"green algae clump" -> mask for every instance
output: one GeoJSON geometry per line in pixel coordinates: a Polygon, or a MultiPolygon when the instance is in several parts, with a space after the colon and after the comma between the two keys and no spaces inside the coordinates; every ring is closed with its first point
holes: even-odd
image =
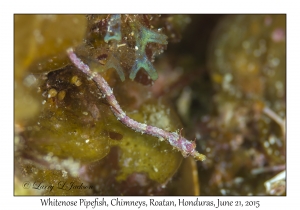
{"type": "MultiPolygon", "coordinates": [[[[149,178],[161,184],[165,183],[174,175],[182,160],[182,155],[171,147],[166,141],[160,141],[156,138],[148,135],[139,134],[131,130],[124,126],[120,128],[123,132],[118,133],[126,133],[121,141],[117,141],[116,145],[120,146],[121,152],[121,156],[119,161],[120,173],[117,178],[119,180],[123,180],[134,171],[135,172],[144,173],[148,174],[149,178]]],[[[158,102],[148,101],[143,105],[139,111],[134,114],[131,114],[130,117],[138,121],[146,121],[147,124],[170,130],[176,130],[178,125],[174,124],[179,121],[171,115],[170,110],[166,104],[162,102],[156,103],[158,102]]]]}

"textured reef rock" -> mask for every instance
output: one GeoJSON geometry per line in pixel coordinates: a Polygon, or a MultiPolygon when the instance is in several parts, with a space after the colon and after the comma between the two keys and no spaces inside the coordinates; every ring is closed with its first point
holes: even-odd
{"type": "Polygon", "coordinates": [[[286,102],[286,15],[120,15],[43,15],[15,15],[15,195],[245,195],[285,195],[286,136],[285,132],[286,102]],[[185,158],[168,143],[151,136],[135,132],[122,124],[115,118],[103,94],[91,80],[73,65],[67,57],[66,49],[73,47],[78,57],[92,69],[101,74],[112,88],[116,98],[127,116],[137,121],[171,131],[183,129],[184,135],[190,139],[196,139],[197,149],[208,157],[204,162],[196,162],[191,158],[185,158]],[[26,180],[35,187],[23,188],[26,180]]]}
{"type": "Polygon", "coordinates": [[[209,192],[213,191],[217,194],[263,194],[265,190],[263,183],[285,168],[285,117],[286,103],[285,99],[286,75],[286,41],[285,34],[286,28],[285,15],[232,15],[223,19],[215,29],[209,49],[208,58],[208,66],[216,94],[213,96],[216,112],[215,117],[211,116],[205,120],[206,125],[207,141],[206,148],[209,152],[207,166],[211,171],[209,183],[205,190],[209,192]],[[252,186],[253,182],[257,183],[256,187],[252,186]]]}

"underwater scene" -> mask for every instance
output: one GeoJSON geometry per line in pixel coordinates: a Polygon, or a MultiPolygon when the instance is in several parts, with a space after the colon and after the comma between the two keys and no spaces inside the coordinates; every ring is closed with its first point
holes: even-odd
{"type": "Polygon", "coordinates": [[[14,19],[14,195],[108,195],[112,196],[127,195],[204,196],[221,195],[286,195],[286,15],[266,14],[245,15],[187,14],[150,14],[28,15],[15,14],[14,19]]]}

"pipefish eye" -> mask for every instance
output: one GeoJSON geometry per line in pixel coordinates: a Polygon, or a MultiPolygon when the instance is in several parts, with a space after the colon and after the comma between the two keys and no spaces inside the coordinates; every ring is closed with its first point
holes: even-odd
{"type": "Polygon", "coordinates": [[[189,153],[193,152],[196,147],[196,144],[193,142],[188,142],[190,143],[186,144],[186,151],[189,153]]]}
{"type": "Polygon", "coordinates": [[[110,106],[112,111],[117,118],[120,119],[123,124],[132,129],[138,132],[145,133],[143,132],[148,131],[146,133],[159,138],[163,138],[168,140],[171,146],[172,146],[180,151],[184,157],[193,156],[197,160],[204,160],[205,156],[199,153],[195,149],[196,145],[195,142],[191,142],[186,139],[180,135],[176,132],[169,132],[153,126],[148,126],[144,124],[138,122],[128,117],[125,113],[121,108],[118,102],[115,97],[111,88],[104,78],[99,74],[90,70],[90,66],[84,63],[81,59],[77,57],[72,48],[67,50],[70,59],[76,67],[88,76],[92,80],[96,83],[98,87],[106,99],[110,106]]]}

